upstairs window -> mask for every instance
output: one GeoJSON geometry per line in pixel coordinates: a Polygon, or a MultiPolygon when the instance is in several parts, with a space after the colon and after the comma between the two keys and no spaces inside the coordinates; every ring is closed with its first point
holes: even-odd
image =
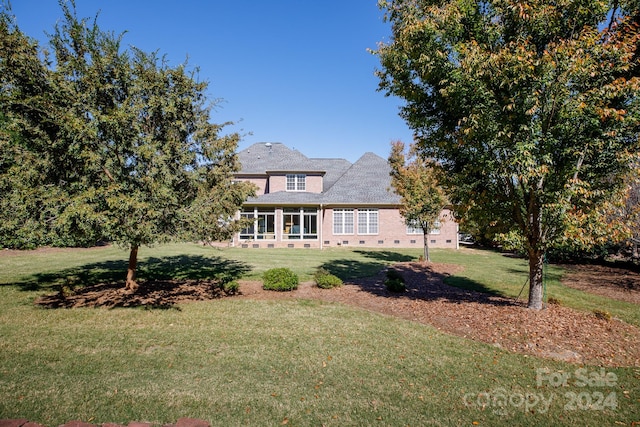
{"type": "Polygon", "coordinates": [[[286,177],[286,191],[306,191],[306,175],[302,174],[287,174],[286,177]]]}

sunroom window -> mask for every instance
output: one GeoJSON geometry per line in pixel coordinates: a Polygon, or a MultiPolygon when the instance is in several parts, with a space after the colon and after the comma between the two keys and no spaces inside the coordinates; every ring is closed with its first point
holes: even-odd
{"type": "Polygon", "coordinates": [[[318,239],[317,218],[317,209],[311,208],[288,208],[283,210],[283,238],[288,239],[318,239]]]}
{"type": "Polygon", "coordinates": [[[246,218],[253,219],[253,225],[252,225],[240,231],[240,240],[252,240],[275,239],[275,209],[256,209],[251,210],[246,210],[241,213],[241,218],[246,218]]]}

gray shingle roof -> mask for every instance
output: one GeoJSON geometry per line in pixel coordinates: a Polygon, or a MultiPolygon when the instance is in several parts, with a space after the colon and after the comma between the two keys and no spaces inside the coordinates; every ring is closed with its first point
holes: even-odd
{"type": "Polygon", "coordinates": [[[391,187],[390,167],[385,159],[371,152],[367,152],[343,174],[340,178],[325,194],[323,199],[323,203],[328,204],[353,204],[358,205],[367,204],[390,205],[400,204],[400,197],[394,193],[391,187]]]}
{"type": "Polygon", "coordinates": [[[275,204],[290,205],[331,204],[352,205],[400,205],[400,197],[394,193],[391,187],[390,168],[386,160],[370,151],[353,164],[344,159],[310,159],[299,152],[279,143],[257,143],[238,153],[242,168],[239,174],[252,175],[264,175],[268,172],[324,172],[323,185],[323,193],[289,192],[284,191],[266,194],[251,198],[247,202],[251,204],[260,204],[271,205],[275,204]]]}
{"type": "Polygon", "coordinates": [[[316,164],[316,168],[323,170],[326,172],[323,178],[323,192],[327,192],[342,176],[352,165],[347,159],[311,159],[316,164]]]}
{"type": "Polygon", "coordinates": [[[249,204],[272,205],[276,204],[287,205],[320,205],[323,195],[323,194],[303,192],[294,192],[280,191],[278,192],[269,193],[250,198],[246,201],[249,204]]]}
{"type": "Polygon", "coordinates": [[[296,150],[292,150],[282,143],[256,143],[246,149],[239,152],[238,157],[242,167],[241,173],[246,174],[264,174],[268,171],[319,171],[317,164],[296,150]]]}

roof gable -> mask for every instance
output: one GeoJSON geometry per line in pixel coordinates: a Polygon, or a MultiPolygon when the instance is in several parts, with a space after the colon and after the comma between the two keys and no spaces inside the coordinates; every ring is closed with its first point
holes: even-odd
{"type": "Polygon", "coordinates": [[[400,197],[394,193],[391,187],[390,167],[385,159],[371,152],[367,152],[347,170],[325,195],[323,202],[337,204],[400,204],[400,197]]]}

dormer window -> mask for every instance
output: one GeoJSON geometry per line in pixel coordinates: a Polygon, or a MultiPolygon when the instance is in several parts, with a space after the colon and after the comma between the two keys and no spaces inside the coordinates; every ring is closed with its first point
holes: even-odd
{"type": "Polygon", "coordinates": [[[302,174],[286,174],[286,191],[306,191],[306,175],[302,174]]]}

